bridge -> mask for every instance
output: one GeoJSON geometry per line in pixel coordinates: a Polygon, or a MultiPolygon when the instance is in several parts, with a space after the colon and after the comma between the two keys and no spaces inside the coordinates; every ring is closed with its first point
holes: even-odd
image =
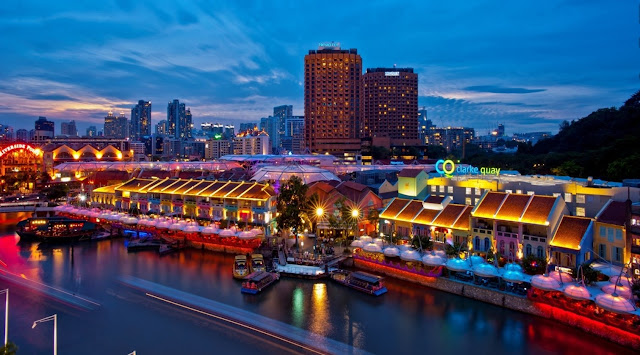
{"type": "Polygon", "coordinates": [[[35,212],[36,210],[41,211],[54,211],[53,207],[48,207],[48,202],[36,201],[24,201],[22,202],[8,202],[0,203],[0,213],[7,212],[35,212]]]}

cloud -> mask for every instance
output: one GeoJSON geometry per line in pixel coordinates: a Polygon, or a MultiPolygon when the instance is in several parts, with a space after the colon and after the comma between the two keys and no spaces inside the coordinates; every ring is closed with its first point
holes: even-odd
{"type": "Polygon", "coordinates": [[[463,90],[479,92],[500,93],[511,94],[526,94],[531,93],[542,92],[547,89],[532,89],[509,87],[504,87],[493,85],[479,85],[466,87],[463,90]]]}

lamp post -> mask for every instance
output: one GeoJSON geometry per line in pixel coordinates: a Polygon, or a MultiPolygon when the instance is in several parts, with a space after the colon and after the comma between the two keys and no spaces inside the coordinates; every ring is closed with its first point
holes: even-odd
{"type": "Polygon", "coordinates": [[[37,320],[33,322],[32,329],[34,329],[39,323],[46,322],[52,320],[53,320],[54,324],[54,347],[53,351],[54,349],[53,355],[57,355],[57,314],[54,314],[54,315],[37,320]]]}
{"type": "Polygon", "coordinates": [[[353,208],[351,212],[351,216],[353,219],[355,223],[354,224],[354,240],[356,239],[358,230],[358,218],[360,213],[358,209],[357,208],[353,208]]]}
{"type": "Polygon", "coordinates": [[[4,342],[5,349],[8,343],[8,323],[9,303],[9,289],[7,288],[8,289],[0,290],[0,294],[4,293],[6,298],[5,307],[5,323],[4,342]]]}
{"type": "Polygon", "coordinates": [[[316,251],[317,244],[317,240],[319,237],[319,223],[323,217],[324,215],[324,210],[322,207],[318,207],[315,212],[316,214],[316,237],[314,241],[314,254],[316,254],[317,250],[316,251]]]}

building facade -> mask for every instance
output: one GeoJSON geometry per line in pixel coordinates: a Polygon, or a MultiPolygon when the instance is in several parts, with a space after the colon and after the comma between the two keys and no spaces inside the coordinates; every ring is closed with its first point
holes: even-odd
{"type": "Polygon", "coordinates": [[[192,130],[193,126],[192,121],[192,117],[190,109],[186,108],[185,104],[176,99],[168,103],[167,112],[167,134],[171,137],[180,140],[187,140],[192,138],[192,130]]]}
{"type": "Polygon", "coordinates": [[[151,135],[151,119],[152,105],[150,101],[139,100],[137,104],[131,109],[131,118],[130,131],[129,135],[131,140],[137,141],[141,141],[142,137],[151,135]]]}
{"type": "Polygon", "coordinates": [[[128,127],[129,127],[127,118],[124,116],[124,112],[121,112],[119,116],[114,116],[112,112],[109,112],[105,118],[104,125],[104,137],[110,138],[123,139],[128,138],[128,127]]]}
{"type": "Polygon", "coordinates": [[[217,139],[211,139],[206,141],[205,148],[205,154],[204,156],[206,160],[218,159],[222,156],[226,155],[231,154],[231,143],[229,140],[217,139]]]}
{"type": "Polygon", "coordinates": [[[66,122],[62,122],[61,125],[61,135],[66,136],[74,137],[78,136],[78,133],[75,121],[73,119],[72,121],[66,122]]]}
{"type": "Polygon", "coordinates": [[[54,122],[48,120],[44,117],[41,116],[35,123],[35,127],[34,136],[32,140],[38,142],[46,141],[46,140],[54,138],[55,134],[55,127],[54,122]]]}
{"type": "Polygon", "coordinates": [[[380,145],[387,146],[386,142],[389,142],[390,146],[415,145],[421,145],[418,135],[418,75],[414,73],[412,68],[369,68],[363,76],[364,83],[363,88],[364,97],[363,114],[363,137],[373,137],[373,145],[380,145]],[[379,137],[382,143],[377,143],[379,137]]]}
{"type": "Polygon", "coordinates": [[[265,155],[270,153],[270,138],[266,132],[262,131],[248,131],[239,133],[236,137],[233,138],[233,154],[240,155],[265,155]]]}
{"type": "Polygon", "coordinates": [[[342,50],[340,46],[333,43],[325,46],[321,45],[318,50],[310,50],[304,59],[305,85],[304,93],[305,105],[304,111],[305,123],[305,142],[311,153],[322,153],[355,155],[360,149],[362,90],[362,60],[356,49],[342,50]]]}

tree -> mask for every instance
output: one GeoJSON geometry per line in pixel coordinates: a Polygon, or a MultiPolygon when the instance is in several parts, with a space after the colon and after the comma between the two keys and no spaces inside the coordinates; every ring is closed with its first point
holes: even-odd
{"type": "Polygon", "coordinates": [[[389,159],[391,155],[391,151],[388,149],[382,146],[372,146],[371,149],[372,159],[376,160],[381,159],[389,159]]]}
{"type": "Polygon", "coordinates": [[[46,194],[46,195],[48,199],[54,201],[67,196],[69,192],[69,186],[66,184],[55,184],[50,187],[42,191],[46,194]]]}
{"type": "Polygon", "coordinates": [[[431,250],[433,242],[432,242],[430,237],[428,236],[422,236],[414,235],[411,241],[413,247],[418,249],[422,251],[423,250],[431,250]]]}
{"type": "Polygon", "coordinates": [[[294,233],[297,246],[298,242],[298,231],[303,228],[304,224],[302,215],[308,208],[308,200],[306,194],[308,186],[304,184],[300,178],[296,176],[292,176],[281,188],[277,201],[277,214],[276,221],[279,229],[285,231],[290,230],[294,233]]]}
{"type": "Polygon", "coordinates": [[[375,236],[377,237],[378,235],[379,213],[377,209],[372,208],[369,211],[367,218],[368,221],[375,226],[375,236]]]}
{"type": "Polygon", "coordinates": [[[447,243],[446,245],[446,249],[445,249],[447,256],[455,256],[459,255],[460,252],[466,251],[466,243],[462,243],[454,242],[454,244],[452,245],[447,243]]]}
{"type": "Polygon", "coordinates": [[[522,259],[522,265],[525,273],[532,275],[538,274],[542,274],[546,271],[547,263],[546,259],[542,258],[538,258],[538,257],[532,254],[532,255],[527,256],[522,259]]]}
{"type": "Polygon", "coordinates": [[[17,352],[18,347],[12,342],[10,340],[7,344],[0,347],[0,355],[15,355],[17,352]]]}
{"type": "Polygon", "coordinates": [[[600,272],[596,270],[593,269],[590,265],[585,263],[586,264],[582,264],[582,274],[584,277],[584,281],[586,285],[589,285],[595,283],[598,279],[600,272]]]}

